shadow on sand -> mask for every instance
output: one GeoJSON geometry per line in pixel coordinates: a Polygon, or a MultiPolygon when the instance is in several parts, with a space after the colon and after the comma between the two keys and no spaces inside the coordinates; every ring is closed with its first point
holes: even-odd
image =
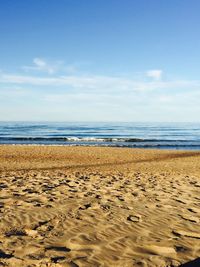
{"type": "Polygon", "coordinates": [[[181,265],[178,267],[200,267],[200,258],[198,258],[194,260],[181,265]]]}

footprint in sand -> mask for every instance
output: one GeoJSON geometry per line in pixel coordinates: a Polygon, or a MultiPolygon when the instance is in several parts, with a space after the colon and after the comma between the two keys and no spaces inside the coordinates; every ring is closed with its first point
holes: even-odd
{"type": "Polygon", "coordinates": [[[173,230],[172,233],[177,236],[182,236],[194,238],[200,239],[200,234],[198,233],[185,231],[179,230],[173,230]]]}
{"type": "Polygon", "coordinates": [[[118,200],[123,201],[125,201],[123,197],[120,195],[117,196],[118,200]]]}
{"type": "Polygon", "coordinates": [[[5,232],[5,236],[7,237],[16,236],[26,236],[27,235],[25,231],[23,230],[12,229],[12,230],[5,232]]]}
{"type": "Polygon", "coordinates": [[[25,229],[25,233],[29,236],[32,237],[36,237],[38,235],[38,231],[36,230],[29,229],[25,229]]]}
{"type": "Polygon", "coordinates": [[[188,252],[188,248],[181,246],[175,246],[175,248],[176,252],[181,253],[186,253],[187,250],[188,252]]]}
{"type": "Polygon", "coordinates": [[[188,204],[188,202],[180,198],[176,198],[172,199],[182,204],[188,204]]]}
{"type": "Polygon", "coordinates": [[[85,210],[91,207],[91,206],[90,202],[89,204],[86,204],[80,207],[79,206],[79,210],[85,210]]]}
{"type": "Polygon", "coordinates": [[[141,220],[141,215],[129,215],[127,218],[128,221],[135,222],[140,222],[141,220]]]}
{"type": "Polygon", "coordinates": [[[58,263],[62,262],[67,258],[64,256],[58,256],[54,257],[51,257],[51,261],[54,263],[58,263]]]}
{"type": "Polygon", "coordinates": [[[196,187],[200,187],[200,183],[198,182],[197,182],[193,185],[196,187]]]}
{"type": "Polygon", "coordinates": [[[199,218],[185,214],[184,215],[180,215],[182,219],[183,218],[185,220],[197,223],[199,223],[199,218]]]}
{"type": "Polygon", "coordinates": [[[45,248],[47,249],[45,250],[52,250],[60,252],[70,252],[71,250],[71,249],[64,246],[50,246],[45,248]]]}
{"type": "Polygon", "coordinates": [[[187,209],[190,210],[188,211],[195,213],[200,213],[200,209],[193,207],[187,209]]]}
{"type": "Polygon", "coordinates": [[[177,252],[176,251],[173,247],[163,247],[154,245],[150,245],[150,246],[143,247],[139,249],[140,252],[145,253],[156,255],[164,256],[167,257],[171,256],[175,256],[177,252]]]}
{"type": "Polygon", "coordinates": [[[57,263],[62,262],[66,260],[66,253],[70,252],[72,250],[64,246],[48,246],[50,247],[46,247],[46,256],[49,256],[50,257],[52,262],[57,263]]]}
{"type": "Polygon", "coordinates": [[[0,249],[0,259],[8,259],[12,257],[14,256],[12,254],[8,254],[3,251],[0,249]]]}

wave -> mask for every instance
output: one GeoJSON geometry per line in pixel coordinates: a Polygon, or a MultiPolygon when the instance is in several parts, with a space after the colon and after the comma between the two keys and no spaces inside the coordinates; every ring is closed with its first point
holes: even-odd
{"type": "Polygon", "coordinates": [[[112,142],[116,143],[120,142],[127,143],[148,142],[165,143],[171,143],[173,142],[177,144],[177,143],[181,143],[185,142],[189,143],[191,142],[200,144],[200,140],[184,140],[178,139],[180,140],[166,139],[144,139],[140,138],[118,137],[102,137],[104,138],[98,137],[57,137],[59,136],[53,137],[30,137],[18,136],[20,137],[12,136],[0,136],[0,142],[6,141],[21,142],[19,141],[28,142],[30,141],[35,142],[73,142],[77,143],[82,142],[91,142],[97,143],[95,142],[102,143],[112,143],[112,142]]]}
{"type": "Polygon", "coordinates": [[[7,142],[11,141],[16,142],[57,142],[77,142],[75,143],[86,142],[90,143],[95,142],[101,143],[124,142],[137,142],[154,141],[152,140],[148,140],[137,138],[105,138],[87,137],[4,137],[0,136],[0,142],[7,141],[7,142]]]}

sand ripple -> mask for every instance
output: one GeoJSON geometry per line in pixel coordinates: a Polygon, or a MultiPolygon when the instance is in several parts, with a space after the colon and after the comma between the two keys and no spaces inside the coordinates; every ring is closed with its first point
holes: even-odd
{"type": "MultiPolygon", "coordinates": [[[[122,267],[137,266],[163,267],[176,266],[196,258],[200,255],[200,232],[199,163],[199,155],[174,157],[174,152],[147,152],[142,150],[96,149],[81,150],[80,148],[74,150],[77,155],[72,163],[78,165],[82,164],[81,160],[84,153],[84,164],[81,169],[76,167],[70,168],[52,168],[48,165],[42,170],[39,166],[42,155],[36,158],[37,148],[33,150],[22,150],[24,159],[16,164],[16,158],[7,165],[3,163],[0,175],[0,266],[55,266],[88,267],[101,266],[105,267],[116,266],[122,267]],[[30,170],[26,169],[30,163],[26,163],[26,153],[28,158],[34,157],[37,159],[30,170]],[[94,167],[90,164],[92,157],[94,167]],[[108,154],[111,158],[110,166],[108,154]],[[88,159],[86,151],[89,151],[88,159]]],[[[45,150],[45,155],[47,162],[53,162],[54,167],[52,148],[45,150]],[[47,151],[50,156],[46,156],[47,151]]],[[[0,153],[3,162],[9,151],[4,148],[0,153]]],[[[66,149],[66,165],[71,152],[66,149]]],[[[60,148],[55,148],[56,156],[60,148]]],[[[62,163],[65,157],[62,153],[62,163]]]]}

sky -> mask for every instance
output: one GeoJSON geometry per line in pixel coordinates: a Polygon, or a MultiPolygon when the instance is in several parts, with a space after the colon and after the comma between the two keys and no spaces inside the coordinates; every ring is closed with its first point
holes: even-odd
{"type": "Polygon", "coordinates": [[[147,122],[200,122],[200,0],[58,0],[0,0],[0,121],[94,121],[147,122]]]}

